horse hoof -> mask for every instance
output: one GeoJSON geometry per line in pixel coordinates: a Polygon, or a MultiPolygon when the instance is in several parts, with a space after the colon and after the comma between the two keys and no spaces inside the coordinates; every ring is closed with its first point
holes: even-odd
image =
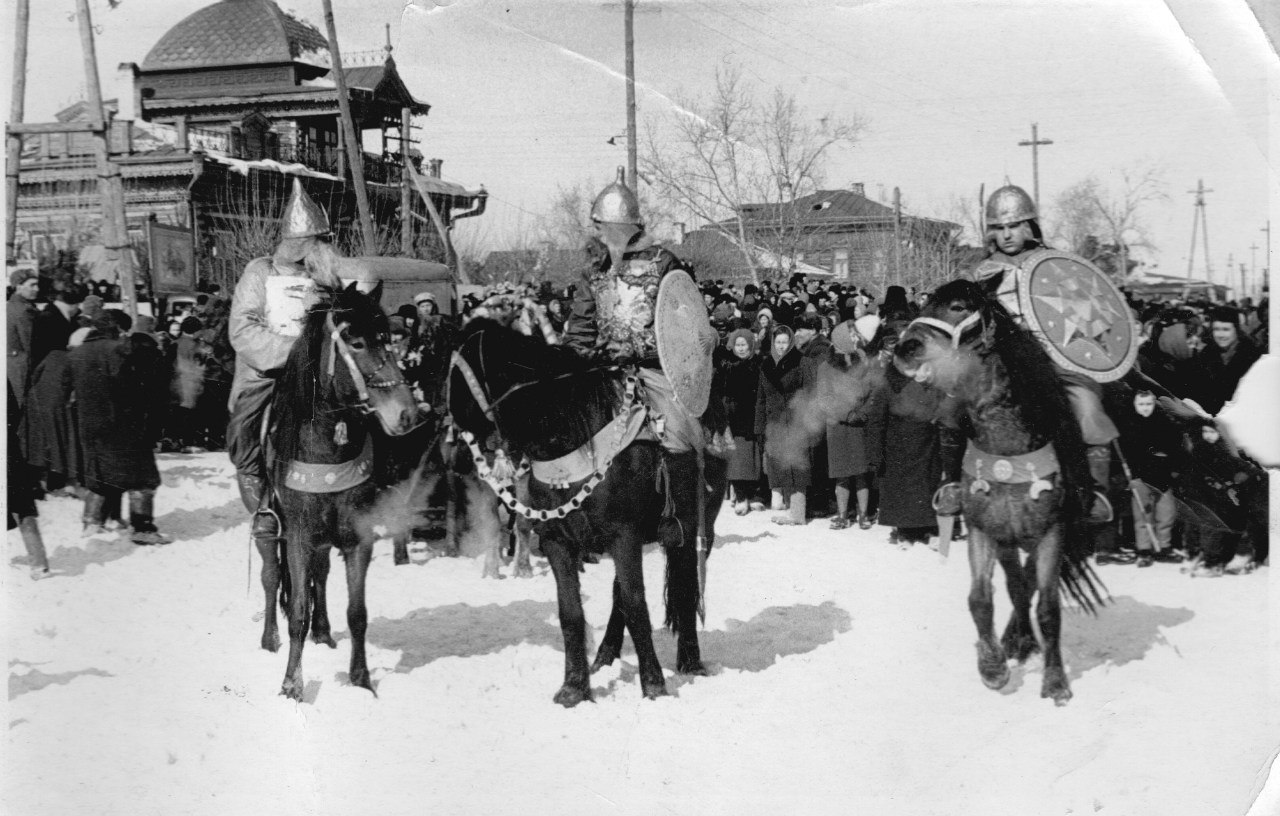
{"type": "Polygon", "coordinates": [[[515,578],[533,578],[533,569],[528,565],[523,565],[517,567],[514,573],[515,578]]]}
{"type": "Polygon", "coordinates": [[[372,692],[373,690],[369,673],[366,669],[363,671],[353,672],[349,674],[350,684],[353,686],[366,689],[372,692]]]}
{"type": "Polygon", "coordinates": [[[593,673],[607,666],[611,666],[619,654],[614,650],[601,647],[596,656],[589,671],[593,673]]]}
{"type": "Polygon", "coordinates": [[[1003,666],[999,673],[988,673],[984,671],[981,674],[984,685],[991,690],[1000,690],[1007,684],[1010,678],[1010,673],[1007,666],[1003,666]]]}
{"type": "Polygon", "coordinates": [[[1002,646],[1009,657],[1021,665],[1034,654],[1040,651],[1040,647],[1034,636],[1018,636],[1016,637],[1008,637],[1002,640],[1002,646]]]}
{"type": "Polygon", "coordinates": [[[662,697],[669,696],[669,692],[666,687],[665,682],[660,683],[645,685],[643,689],[643,696],[647,699],[654,700],[662,697]]]}
{"type": "Polygon", "coordinates": [[[553,698],[554,702],[567,708],[571,708],[584,701],[592,701],[592,696],[588,689],[579,688],[566,685],[561,688],[553,698]]]}
{"type": "Polygon", "coordinates": [[[336,649],[337,645],[331,634],[326,633],[322,634],[317,633],[312,635],[312,641],[317,644],[321,644],[329,646],[331,648],[336,649]]]}
{"type": "Polygon", "coordinates": [[[1051,698],[1057,707],[1065,706],[1073,695],[1070,689],[1069,684],[1064,674],[1059,670],[1057,671],[1047,671],[1042,685],[1041,698],[1051,698]]]}
{"type": "Polygon", "coordinates": [[[700,661],[691,661],[687,663],[681,663],[677,665],[677,672],[684,675],[697,676],[709,676],[709,672],[703,663],[700,661]]]}
{"type": "Polygon", "coordinates": [[[297,702],[303,702],[303,684],[298,681],[290,681],[286,680],[282,685],[280,694],[297,702]]]}
{"type": "Polygon", "coordinates": [[[261,649],[274,653],[278,652],[281,642],[278,636],[276,637],[269,637],[264,635],[261,641],[261,649]]]}

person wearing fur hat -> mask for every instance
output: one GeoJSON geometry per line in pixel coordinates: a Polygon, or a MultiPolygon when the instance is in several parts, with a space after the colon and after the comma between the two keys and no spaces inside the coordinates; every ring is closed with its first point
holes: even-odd
{"type": "Polygon", "coordinates": [[[1195,356],[1192,363],[1192,391],[1187,396],[1192,397],[1208,414],[1216,415],[1233,395],[1240,380],[1261,356],[1262,352],[1249,337],[1241,332],[1239,311],[1227,306],[1219,306],[1210,310],[1207,314],[1209,340],[1195,356]]]}
{"type": "Polygon", "coordinates": [[[866,350],[869,341],[857,330],[854,321],[846,321],[837,325],[831,332],[831,353],[819,372],[819,400],[826,423],[827,468],[829,477],[833,480],[836,503],[836,514],[831,523],[831,529],[844,529],[851,526],[850,499],[856,495],[857,509],[856,519],[861,529],[868,529],[873,525],[868,512],[871,486],[874,475],[866,439],[867,403],[877,376],[873,365],[869,365],[866,350]]]}
{"type": "Polygon", "coordinates": [[[336,288],[341,285],[337,273],[338,254],[328,241],[331,231],[327,215],[307,194],[295,176],[292,196],[286,207],[281,240],[272,256],[250,260],[236,286],[229,318],[230,342],[236,353],[235,372],[231,388],[226,443],[228,455],[236,469],[240,498],[253,517],[251,535],[263,546],[274,543],[280,534],[276,515],[270,511],[264,480],[266,473],[260,436],[261,422],[271,398],[275,381],[272,375],[283,367],[301,329],[306,310],[314,303],[320,287],[336,288]]]}
{"type": "Polygon", "coordinates": [[[723,395],[725,412],[734,443],[727,460],[727,477],[733,490],[735,514],[744,515],[752,509],[763,509],[765,505],[760,501],[761,453],[756,432],[756,410],[760,379],[760,362],[756,354],[756,341],[754,333],[748,329],[737,329],[728,335],[725,344],[728,353],[719,357],[715,375],[718,381],[713,390],[723,395]]]}
{"type": "Polygon", "coordinates": [[[85,342],[67,353],[69,389],[74,391],[82,458],[78,475],[87,492],[84,513],[85,535],[100,534],[113,509],[118,507],[122,494],[128,492],[132,542],[141,545],[167,544],[170,540],[157,531],[154,516],[154,496],[160,480],[154,452],[168,398],[169,373],[153,339],[141,334],[122,339],[122,322],[108,309],[97,317],[85,342]]]}
{"type": "Polygon", "coordinates": [[[9,284],[14,289],[6,305],[7,346],[7,377],[20,407],[24,407],[34,367],[31,360],[34,326],[39,311],[35,304],[39,294],[39,275],[32,269],[18,269],[9,274],[9,284]]]}

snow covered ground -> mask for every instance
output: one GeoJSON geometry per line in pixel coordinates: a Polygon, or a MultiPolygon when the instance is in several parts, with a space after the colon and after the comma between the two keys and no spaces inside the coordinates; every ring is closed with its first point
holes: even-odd
{"type": "MultiPolygon", "coordinates": [[[[710,571],[703,653],[713,675],[691,680],[668,673],[671,698],[642,699],[629,642],[623,660],[593,677],[596,701],[568,711],[552,703],[563,669],[552,577],[540,560],[533,580],[482,580],[479,558],[442,559],[395,568],[387,541],[379,543],[369,580],[369,658],[378,697],[346,684],[345,591],[339,567],[329,579],[337,650],[307,644],[305,704],[278,696],[286,657],[259,650],[257,556],[249,578],[247,526],[224,454],[163,457],[158,523],[176,542],[162,549],[79,539],[79,503],[62,497],[41,503],[42,524],[57,578],[31,583],[17,532],[9,534],[4,617],[10,681],[1,812],[16,814],[652,814],[1091,814],[1197,816],[1249,813],[1280,740],[1279,594],[1269,568],[1245,577],[1191,580],[1172,565],[1100,567],[1115,602],[1095,618],[1066,614],[1063,651],[1076,697],[1063,709],[1040,697],[1038,660],[1016,670],[1004,692],[988,692],[976,674],[963,548],[946,560],[924,546],[903,551],[887,545],[887,529],[830,531],[822,520],[799,529],[770,525],[766,514],[724,515],[710,571]]],[[[584,575],[585,608],[598,640],[607,617],[612,566],[607,559],[584,575]]],[[[662,553],[645,557],[650,608],[660,621],[662,553]]],[[[674,642],[662,631],[656,643],[664,667],[674,665],[674,642]]],[[[1274,781],[1252,813],[1277,813],[1274,781]]],[[[1002,596],[997,611],[1001,628],[1009,606],[1002,596]]]]}

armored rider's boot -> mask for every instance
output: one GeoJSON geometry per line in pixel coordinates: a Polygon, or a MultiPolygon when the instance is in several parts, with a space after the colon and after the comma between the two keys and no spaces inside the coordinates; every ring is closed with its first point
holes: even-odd
{"type": "Polygon", "coordinates": [[[1089,445],[1086,453],[1090,474],[1094,483],[1093,500],[1089,508],[1089,515],[1087,521],[1091,524],[1104,524],[1113,520],[1114,514],[1112,506],[1107,496],[1109,485],[1111,453],[1110,445],[1089,445]]]}
{"type": "Polygon", "coordinates": [[[264,496],[264,486],[261,478],[250,474],[237,474],[237,481],[241,498],[247,510],[253,514],[251,525],[251,537],[256,544],[272,544],[281,537],[279,518],[270,505],[269,497],[264,496]]]}

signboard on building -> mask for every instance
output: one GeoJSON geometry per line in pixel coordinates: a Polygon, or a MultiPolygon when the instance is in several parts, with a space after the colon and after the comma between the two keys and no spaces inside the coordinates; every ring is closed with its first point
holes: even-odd
{"type": "Polygon", "coordinates": [[[163,225],[153,221],[147,223],[147,232],[153,292],[158,295],[192,293],[196,288],[196,277],[193,234],[189,228],[163,225]]]}

